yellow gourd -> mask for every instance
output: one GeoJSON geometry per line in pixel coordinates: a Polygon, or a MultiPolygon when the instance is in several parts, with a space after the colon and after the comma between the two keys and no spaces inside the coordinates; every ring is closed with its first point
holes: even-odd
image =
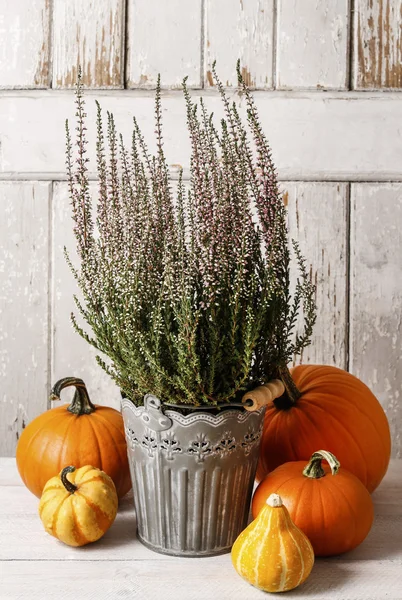
{"type": "Polygon", "coordinates": [[[50,479],[44,487],[39,506],[39,514],[47,532],[66,544],[72,546],[81,546],[97,540],[102,537],[112,524],[117,514],[118,500],[115,486],[112,480],[105,472],[88,465],[76,470],[72,465],[63,469],[59,475],[50,479]],[[71,479],[66,479],[68,474],[71,479]]]}
{"type": "Polygon", "coordinates": [[[314,563],[314,554],[312,546],[304,533],[295,526],[291,519],[288,511],[277,494],[271,494],[257,517],[239,536],[234,543],[231,556],[234,567],[241,577],[257,588],[269,592],[281,592],[291,590],[304,582],[309,575],[314,563]]]}

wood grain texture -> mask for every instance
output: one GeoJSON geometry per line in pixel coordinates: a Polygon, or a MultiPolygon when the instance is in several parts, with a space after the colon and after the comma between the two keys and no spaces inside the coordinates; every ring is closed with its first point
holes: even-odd
{"type": "Polygon", "coordinates": [[[205,67],[205,86],[213,86],[212,65],[215,59],[219,76],[225,86],[237,86],[236,61],[240,58],[243,78],[250,87],[259,88],[272,88],[272,68],[273,50],[274,4],[273,0],[206,0],[205,67]]]}
{"type": "Polygon", "coordinates": [[[159,72],[162,77],[162,87],[180,88],[184,77],[188,76],[188,86],[193,87],[201,87],[201,40],[202,0],[172,0],[168,2],[157,0],[128,0],[127,31],[128,38],[127,63],[127,87],[132,88],[139,87],[143,88],[155,87],[159,72]]]}
{"type": "Polygon", "coordinates": [[[350,370],[367,384],[378,398],[386,412],[390,423],[393,446],[393,455],[400,457],[402,453],[401,425],[402,419],[402,361],[402,265],[401,260],[402,238],[402,184],[357,184],[352,186],[351,243],[350,356],[350,370]]]}
{"type": "MultiPolygon", "coordinates": [[[[1,592],[7,600],[41,600],[57,595],[65,600],[76,600],[78,589],[80,600],[108,600],[116,598],[132,598],[140,600],[150,600],[159,597],[169,600],[202,600],[213,598],[236,600],[259,600],[263,594],[239,578],[232,566],[229,554],[191,561],[191,576],[183,577],[189,565],[188,560],[165,556],[147,550],[135,537],[135,519],[131,496],[126,497],[121,501],[115,523],[100,541],[79,549],[67,547],[46,534],[37,514],[38,501],[23,485],[17,474],[14,459],[0,459],[0,529],[2,533],[0,552],[1,592]]],[[[312,573],[304,585],[286,594],[290,598],[302,598],[342,600],[377,600],[381,598],[400,600],[402,556],[399,532],[402,522],[401,503],[402,460],[393,460],[380,488],[373,494],[375,520],[368,538],[355,550],[342,556],[316,560],[312,573]]]]}
{"type": "MultiPolygon", "coordinates": [[[[52,305],[52,362],[51,379],[53,384],[60,378],[71,376],[82,378],[87,385],[90,396],[94,403],[108,405],[120,410],[120,396],[119,391],[113,382],[97,364],[95,358],[96,353],[94,348],[81,338],[73,329],[70,318],[71,312],[77,313],[73,297],[74,293],[80,295],[77,285],[64,257],[64,246],[69,252],[73,263],[77,264],[70,203],[67,183],[54,184],[53,209],[53,247],[52,252],[53,274],[52,305]]],[[[63,398],[67,400],[72,397],[72,390],[65,390],[63,398]]],[[[94,182],[91,186],[92,193],[96,194],[97,186],[94,182]]]]}
{"type": "Polygon", "coordinates": [[[402,0],[356,0],[355,10],[356,14],[356,33],[354,37],[355,47],[355,63],[354,68],[355,74],[354,85],[355,89],[402,89],[402,0]]]}
{"type": "Polygon", "coordinates": [[[48,222],[50,185],[45,183],[0,183],[0,390],[1,406],[0,429],[0,455],[13,456],[21,432],[27,423],[46,409],[48,392],[48,267],[48,222]]]}
{"type": "MultiPolygon", "coordinates": [[[[134,600],[153,600],[157,597],[162,597],[166,600],[202,600],[216,598],[224,600],[260,600],[264,597],[261,592],[241,579],[234,570],[229,555],[217,559],[207,558],[197,562],[204,566],[192,566],[191,575],[185,576],[188,567],[182,558],[169,561],[140,561],[120,560],[107,562],[91,561],[80,562],[40,561],[9,562],[2,578],[2,589],[7,600],[41,600],[54,597],[62,589],[62,600],[76,600],[78,588],[81,600],[112,600],[119,598],[134,600]]],[[[335,562],[328,559],[317,561],[309,578],[300,588],[286,593],[286,598],[295,599],[304,597],[313,600],[376,600],[382,598],[389,600],[400,600],[401,572],[402,561],[379,560],[375,569],[373,561],[349,562],[345,559],[335,562]]]]}
{"type": "Polygon", "coordinates": [[[69,88],[74,86],[77,80],[77,68],[79,64],[82,68],[84,84],[91,88],[115,88],[123,87],[124,73],[124,0],[64,0],[54,0],[53,17],[53,88],[69,88]]]}
{"type": "MultiPolygon", "coordinates": [[[[30,561],[34,560],[47,561],[52,560],[85,562],[110,560],[119,561],[164,561],[166,570],[173,558],[165,555],[155,553],[149,550],[136,539],[136,525],[134,505],[131,493],[120,501],[118,514],[114,525],[100,541],[79,551],[79,556],[70,548],[56,541],[44,532],[42,523],[37,516],[38,501],[23,485],[16,471],[15,461],[9,471],[9,478],[3,477],[0,486],[0,524],[2,528],[2,539],[8,543],[0,545],[0,569],[2,561],[30,561]],[[10,486],[10,481],[16,480],[15,484],[10,486]]],[[[402,518],[398,501],[401,487],[396,478],[401,475],[401,467],[398,460],[391,463],[391,471],[373,497],[375,504],[375,523],[364,543],[346,555],[348,562],[367,560],[375,561],[387,558],[402,560],[402,548],[395,529],[402,526],[402,518]]],[[[332,558],[332,562],[337,562],[338,558],[332,558]]]]}
{"type": "Polygon", "coordinates": [[[49,86],[49,74],[50,46],[49,42],[50,30],[50,0],[18,0],[18,3],[7,0],[0,0],[0,88],[45,88],[49,86]]]}
{"type": "Polygon", "coordinates": [[[312,88],[329,89],[345,89],[347,85],[347,78],[348,14],[348,0],[318,0],[306,3],[299,0],[278,0],[276,80],[278,89],[312,88]]]}
{"type": "MultiPolygon", "coordinates": [[[[289,235],[298,242],[306,261],[306,265],[316,287],[317,320],[314,330],[311,345],[305,349],[302,356],[296,358],[296,363],[331,364],[346,369],[347,295],[346,279],[347,269],[346,246],[347,242],[347,198],[348,188],[347,184],[324,183],[289,183],[284,184],[284,200],[288,207],[289,235]]],[[[291,274],[293,283],[297,281],[298,273],[294,263],[291,274]]]]}
{"type": "MultiPolygon", "coordinates": [[[[368,177],[372,179],[402,175],[402,162],[398,149],[402,148],[402,129],[400,125],[401,94],[331,93],[321,94],[310,92],[299,93],[259,91],[255,95],[263,126],[269,138],[280,177],[297,179],[301,176],[312,179],[368,177]],[[377,125],[381,114],[381,127],[377,125]]],[[[74,121],[75,108],[72,93],[63,91],[32,92],[21,94],[0,93],[0,172],[9,174],[28,173],[64,173],[64,121],[67,116],[74,121]]],[[[89,156],[93,158],[95,147],[95,120],[96,110],[94,98],[98,98],[104,108],[114,112],[117,125],[128,141],[132,127],[132,114],[136,115],[147,139],[154,141],[154,110],[153,91],[137,90],[123,93],[99,91],[87,93],[89,156]]],[[[185,116],[184,102],[180,91],[163,93],[163,108],[166,156],[170,165],[180,164],[187,169],[189,165],[190,148],[185,116]]],[[[217,120],[222,116],[222,106],[214,91],[204,92],[207,106],[214,112],[217,120]]],[[[237,98],[236,94],[230,90],[229,98],[237,98]]]]}

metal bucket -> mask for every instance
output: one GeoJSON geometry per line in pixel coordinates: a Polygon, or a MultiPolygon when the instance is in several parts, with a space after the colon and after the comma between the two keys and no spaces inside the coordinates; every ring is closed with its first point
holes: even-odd
{"type": "Polygon", "coordinates": [[[265,408],[251,413],[242,409],[225,409],[218,415],[196,412],[186,416],[174,410],[162,410],[160,402],[155,396],[147,395],[144,400],[144,406],[135,407],[129,399],[122,400],[122,408],[137,518],[138,538],[148,547],[157,552],[179,556],[208,556],[229,552],[234,541],[247,524],[251,497],[258,457],[265,408]]]}

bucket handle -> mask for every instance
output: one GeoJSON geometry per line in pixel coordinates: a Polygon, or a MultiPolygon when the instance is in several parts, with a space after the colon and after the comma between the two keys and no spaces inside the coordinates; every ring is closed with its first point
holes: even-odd
{"type": "Polygon", "coordinates": [[[252,412],[257,410],[273,402],[277,398],[283,395],[285,391],[285,387],[282,381],[278,379],[273,379],[267,383],[256,388],[243,395],[242,402],[245,409],[252,412]]]}

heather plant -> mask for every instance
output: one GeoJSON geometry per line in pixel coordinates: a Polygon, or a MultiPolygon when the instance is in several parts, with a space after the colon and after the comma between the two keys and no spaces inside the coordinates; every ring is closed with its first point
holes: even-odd
{"type": "Polygon", "coordinates": [[[184,183],[181,171],[177,182],[172,182],[163,147],[160,81],[156,88],[155,109],[156,152],[151,153],[134,117],[130,148],[117,133],[113,115],[107,112],[106,122],[97,102],[97,144],[98,196],[94,204],[89,191],[85,104],[80,77],[76,88],[76,154],[75,161],[69,126],[66,122],[68,179],[79,262],[78,269],[65,254],[81,291],[81,299],[75,296],[76,308],[91,330],[85,331],[74,314],[71,319],[77,332],[100,352],[97,361],[115,381],[124,394],[138,405],[146,393],[153,393],[165,403],[200,405],[233,402],[249,389],[274,377],[281,377],[287,387],[292,384],[286,364],[308,344],[315,319],[314,290],[298,247],[294,243],[294,256],[301,273],[292,296],[290,277],[291,255],[288,238],[286,209],[281,196],[269,145],[262,129],[253,97],[244,82],[238,65],[239,86],[247,108],[246,122],[242,118],[235,102],[231,103],[213,67],[215,80],[226,114],[218,126],[202,100],[194,103],[184,80],[183,88],[191,147],[190,180],[184,183]],[[304,324],[302,333],[295,333],[302,314],[304,324]]]}

